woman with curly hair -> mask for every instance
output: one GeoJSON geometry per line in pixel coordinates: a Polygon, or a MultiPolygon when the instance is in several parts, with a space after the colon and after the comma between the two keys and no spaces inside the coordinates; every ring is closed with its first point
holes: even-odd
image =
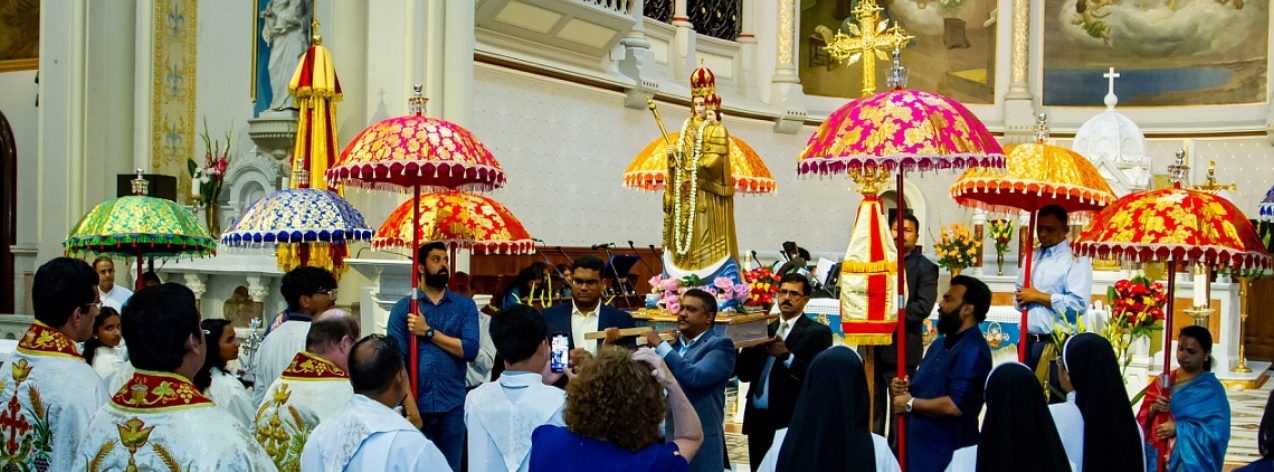
{"type": "Polygon", "coordinates": [[[643,472],[648,471],[685,471],[704,440],[702,427],[694,409],[660,357],[652,350],[644,348],[634,352],[618,347],[604,347],[581,367],[580,373],[568,384],[564,419],[567,427],[544,425],[534,430],[529,471],[643,472]],[[659,426],[666,409],[671,411],[674,434],[671,442],[659,444],[659,426]],[[662,390],[668,391],[666,400],[662,390]]]}

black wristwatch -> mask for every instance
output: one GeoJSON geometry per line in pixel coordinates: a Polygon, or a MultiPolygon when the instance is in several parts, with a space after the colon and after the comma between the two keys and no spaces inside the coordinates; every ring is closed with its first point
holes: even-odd
{"type": "Polygon", "coordinates": [[[431,340],[433,339],[435,334],[435,331],[432,327],[425,332],[424,337],[427,339],[431,340]]]}

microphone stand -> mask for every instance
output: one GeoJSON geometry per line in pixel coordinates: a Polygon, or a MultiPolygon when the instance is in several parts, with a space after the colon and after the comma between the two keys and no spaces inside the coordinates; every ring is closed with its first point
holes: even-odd
{"type": "Polygon", "coordinates": [[[617,285],[616,290],[618,294],[626,296],[633,293],[624,290],[624,284],[627,280],[626,276],[621,279],[619,272],[613,263],[613,254],[610,249],[610,245],[608,244],[602,247],[605,251],[608,257],[608,262],[611,267],[617,285]]]}
{"type": "Polygon", "coordinates": [[[653,275],[659,275],[654,273],[652,268],[648,265],[643,257],[642,258],[635,248],[633,241],[629,240],[628,243],[632,251],[639,259],[648,271],[653,275]]]}

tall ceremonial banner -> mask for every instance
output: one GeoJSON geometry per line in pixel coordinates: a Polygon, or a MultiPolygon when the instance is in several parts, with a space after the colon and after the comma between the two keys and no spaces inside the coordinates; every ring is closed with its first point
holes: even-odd
{"type": "Polygon", "coordinates": [[[877,195],[871,194],[865,196],[859,207],[849,245],[841,268],[840,285],[841,320],[846,343],[853,345],[886,345],[892,342],[892,333],[897,329],[897,308],[894,294],[898,293],[897,280],[897,251],[888,231],[881,200],[877,195]]]}

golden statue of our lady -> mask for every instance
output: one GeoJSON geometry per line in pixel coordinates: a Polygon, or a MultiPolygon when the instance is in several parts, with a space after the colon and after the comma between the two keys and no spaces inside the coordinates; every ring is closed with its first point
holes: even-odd
{"type": "Polygon", "coordinates": [[[728,275],[721,272],[737,272],[738,246],[735,231],[733,197],[735,192],[731,172],[729,132],[721,122],[720,108],[721,100],[715,93],[715,77],[708,68],[701,66],[691,75],[693,115],[685,121],[675,144],[667,149],[668,170],[664,196],[664,222],[663,241],[665,256],[666,271],[671,274],[695,274],[701,277],[728,275]]]}

